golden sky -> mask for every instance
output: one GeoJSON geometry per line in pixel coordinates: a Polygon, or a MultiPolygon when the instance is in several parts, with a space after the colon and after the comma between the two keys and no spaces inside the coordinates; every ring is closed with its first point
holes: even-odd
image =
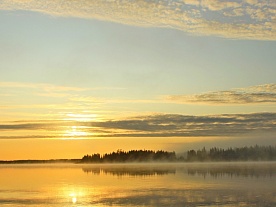
{"type": "Polygon", "coordinates": [[[0,160],[23,159],[79,158],[88,153],[103,153],[120,149],[160,149],[183,152],[191,148],[197,149],[206,146],[232,147],[258,144],[262,145],[275,144],[276,127],[276,74],[275,65],[276,43],[275,20],[276,6],[274,0],[212,0],[134,1],[124,0],[96,1],[82,0],[77,1],[45,0],[1,0],[0,5],[0,108],[0,160]]]}

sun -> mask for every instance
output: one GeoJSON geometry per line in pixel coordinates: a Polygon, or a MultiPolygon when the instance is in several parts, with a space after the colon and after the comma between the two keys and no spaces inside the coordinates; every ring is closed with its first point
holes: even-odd
{"type": "Polygon", "coordinates": [[[69,133],[70,136],[84,136],[88,134],[84,131],[81,131],[81,127],[79,126],[73,126],[72,125],[71,130],[69,133]]]}
{"type": "Polygon", "coordinates": [[[88,136],[88,134],[85,130],[85,127],[83,126],[72,126],[68,128],[63,135],[65,138],[66,139],[70,139],[83,138],[88,136]]]}
{"type": "Polygon", "coordinates": [[[72,113],[74,112],[66,113],[65,116],[64,120],[68,122],[69,126],[65,126],[65,128],[62,133],[63,137],[62,139],[84,139],[89,138],[87,137],[94,134],[89,131],[89,129],[92,127],[87,126],[87,122],[95,121],[97,117],[97,115],[92,113],[88,113],[87,111],[83,111],[79,113],[72,113]]]}

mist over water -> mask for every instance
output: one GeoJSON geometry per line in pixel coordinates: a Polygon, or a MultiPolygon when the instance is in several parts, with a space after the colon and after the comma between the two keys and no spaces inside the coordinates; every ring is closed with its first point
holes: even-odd
{"type": "Polygon", "coordinates": [[[191,163],[169,164],[80,164],[18,165],[0,165],[0,206],[89,206],[121,206],[223,206],[276,206],[276,162],[251,162],[249,163],[191,163]]]}

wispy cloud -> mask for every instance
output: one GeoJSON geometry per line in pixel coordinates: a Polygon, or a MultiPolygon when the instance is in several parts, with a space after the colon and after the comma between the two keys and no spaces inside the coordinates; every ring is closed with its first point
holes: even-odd
{"type": "Polygon", "coordinates": [[[222,91],[206,92],[206,93],[190,95],[174,95],[168,96],[164,99],[177,103],[184,103],[182,104],[188,103],[211,104],[211,105],[228,104],[271,104],[276,103],[276,84],[264,84],[266,85],[261,85],[244,88],[239,88],[230,90],[222,91]]]}
{"type": "Polygon", "coordinates": [[[0,82],[0,87],[9,88],[30,88],[37,89],[37,88],[41,89],[45,91],[50,91],[48,92],[57,91],[61,92],[68,91],[81,91],[88,90],[88,88],[71,87],[65,86],[61,86],[52,84],[34,83],[15,82],[0,82]]]}
{"type": "Polygon", "coordinates": [[[67,0],[2,0],[0,3],[0,9],[5,10],[25,10],[44,13],[55,16],[89,18],[115,22],[132,25],[147,27],[165,27],[172,28],[198,35],[214,35],[228,38],[247,39],[272,40],[276,39],[275,27],[276,14],[276,4],[274,0],[181,0],[170,1],[162,0],[157,1],[151,0],[148,1],[144,0],[135,1],[127,0],[82,0],[75,1],[67,0]]]}
{"type": "Polygon", "coordinates": [[[67,86],[63,86],[51,84],[41,83],[33,83],[15,82],[0,82],[0,88],[20,88],[20,89],[24,88],[31,89],[37,89],[45,92],[52,93],[68,92],[69,91],[77,92],[89,90],[88,88],[71,87],[67,86]]]}
{"type": "MultiPolygon", "coordinates": [[[[12,92],[17,92],[18,90],[27,89],[31,89],[28,91],[30,95],[31,94],[38,96],[53,97],[67,97],[73,100],[74,99],[73,94],[78,94],[85,91],[94,91],[115,90],[123,90],[126,88],[112,87],[96,87],[92,88],[80,87],[76,87],[57,85],[54,84],[40,83],[16,82],[0,82],[0,90],[1,88],[4,92],[4,89],[17,89],[12,92]]],[[[0,96],[12,96],[12,94],[7,92],[5,93],[3,92],[0,96]]]]}
{"type": "MultiPolygon", "coordinates": [[[[38,130],[47,130],[49,133],[54,132],[60,134],[53,136],[56,138],[61,138],[65,136],[58,132],[73,126],[78,131],[67,133],[75,137],[87,138],[100,137],[195,137],[218,136],[238,136],[244,134],[255,132],[268,133],[276,133],[276,113],[253,113],[251,114],[227,114],[198,116],[192,116],[176,114],[159,114],[153,115],[132,117],[124,119],[118,120],[81,122],[71,121],[51,121],[31,122],[22,123],[20,122],[13,122],[0,125],[0,131],[4,131],[11,130],[15,131],[22,130],[33,130],[34,135],[28,135],[28,137],[35,138],[35,132],[38,130]]],[[[11,136],[8,137],[0,136],[1,139],[15,138],[19,138],[23,137],[11,136]]],[[[37,138],[41,138],[41,134],[37,137],[37,138]]],[[[49,135],[48,137],[53,137],[49,135]]]]}
{"type": "Polygon", "coordinates": [[[59,92],[68,91],[75,91],[80,92],[78,91],[95,90],[123,90],[126,88],[118,87],[96,87],[92,88],[78,87],[64,86],[52,84],[44,83],[38,83],[20,82],[0,82],[0,87],[7,88],[39,88],[44,90],[45,91],[61,91],[59,92]]]}
{"type": "Polygon", "coordinates": [[[69,96],[70,93],[73,93],[85,91],[90,90],[87,88],[73,87],[57,85],[52,84],[36,83],[13,82],[12,82],[0,82],[0,89],[17,89],[8,94],[6,91],[6,95],[12,95],[12,92],[16,93],[20,90],[28,89],[29,91],[29,95],[32,94],[37,96],[56,97],[64,97],[69,96]]]}

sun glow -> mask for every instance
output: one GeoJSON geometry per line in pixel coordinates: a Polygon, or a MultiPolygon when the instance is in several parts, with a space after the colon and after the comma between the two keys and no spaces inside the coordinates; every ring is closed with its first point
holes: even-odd
{"type": "Polygon", "coordinates": [[[80,126],[72,126],[67,130],[65,131],[64,136],[65,137],[70,139],[73,138],[82,138],[88,136],[88,133],[85,131],[84,131],[86,127],[80,126]]]}
{"type": "Polygon", "coordinates": [[[71,113],[67,113],[66,116],[65,120],[70,121],[86,122],[93,121],[97,118],[97,115],[95,114],[79,114],[71,113]]]}
{"type": "Polygon", "coordinates": [[[65,114],[66,118],[64,118],[64,120],[76,123],[72,125],[71,126],[72,123],[69,124],[63,132],[63,137],[65,137],[61,139],[87,139],[90,135],[92,136],[93,134],[92,133],[88,131],[91,127],[85,126],[86,124],[83,124],[84,126],[82,126],[82,122],[83,123],[93,121],[95,121],[97,116],[96,114],[89,114],[88,112],[86,115],[84,110],[83,112],[79,113],[69,113],[65,114]]]}

